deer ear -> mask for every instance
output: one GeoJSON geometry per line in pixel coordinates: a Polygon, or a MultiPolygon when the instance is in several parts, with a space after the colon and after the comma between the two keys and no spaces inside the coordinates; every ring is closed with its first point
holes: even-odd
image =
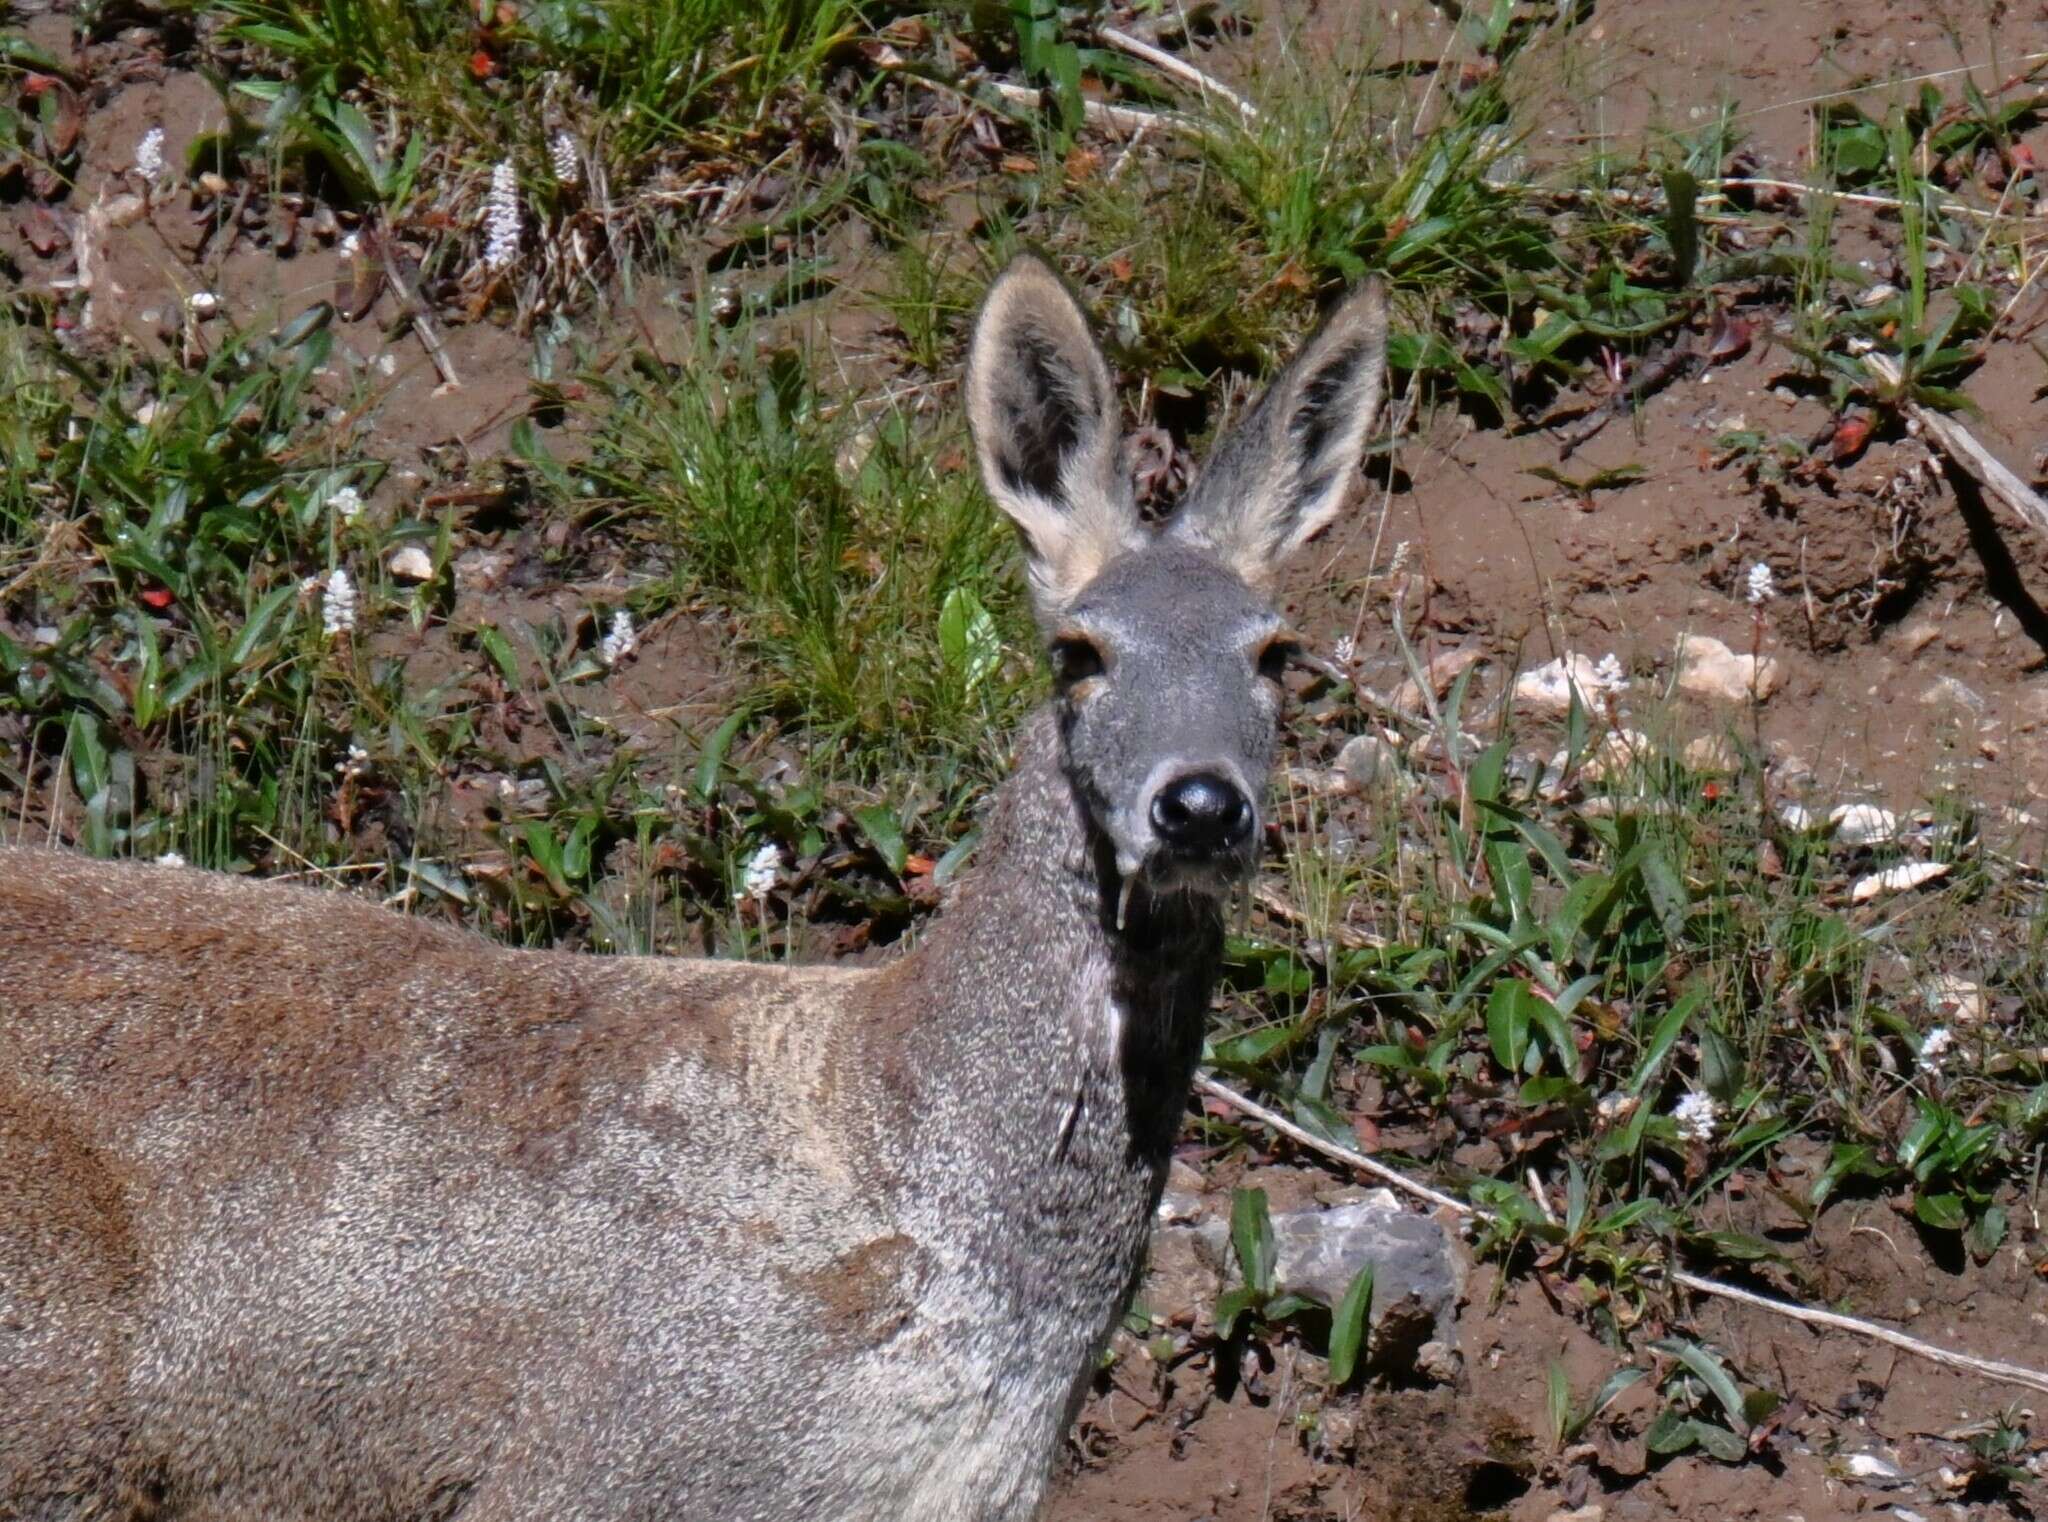
{"type": "Polygon", "coordinates": [[[990,287],[974,329],[966,369],[967,410],[983,479],[993,500],[1017,526],[1025,544],[1032,595],[1041,619],[1051,622],[1108,561],[1139,542],[1141,526],[1131,489],[1121,467],[1118,411],[1109,370],[1075,298],[1047,264],[1027,254],[1014,260],[990,287]]]}
{"type": "Polygon", "coordinates": [[[1350,294],[1336,307],[1244,419],[1218,445],[1168,530],[1175,539],[1209,548],[1254,587],[1265,589],[1288,558],[1336,517],[1350,498],[1364,444],[1377,418],[1383,397],[1387,313],[1384,289],[1375,278],[1350,294]]]}

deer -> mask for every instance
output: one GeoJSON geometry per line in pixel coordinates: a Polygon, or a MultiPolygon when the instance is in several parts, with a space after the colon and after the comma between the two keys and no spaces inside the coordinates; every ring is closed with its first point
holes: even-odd
{"type": "Polygon", "coordinates": [[[1138,1279],[1203,1040],[1231,905],[1257,866],[1295,636],[1273,605],[1279,569],[1356,499],[1383,389],[1387,302],[1376,280],[1347,294],[1218,443],[1177,511],[1155,523],[1136,508],[1110,367],[1064,277],[1028,253],[994,277],[971,331],[962,390],[986,493],[1013,523],[1053,692],[1022,728],[971,867],[908,950],[862,967],[509,949],[470,931],[329,890],[26,847],[0,848],[0,1518],[488,1522],[517,1518],[747,1522],[1025,1522],[1041,1513],[1067,1429],[1138,1279]]]}

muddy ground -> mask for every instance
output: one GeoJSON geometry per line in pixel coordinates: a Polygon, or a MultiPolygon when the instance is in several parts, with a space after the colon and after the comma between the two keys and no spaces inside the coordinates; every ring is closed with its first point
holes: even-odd
{"type": "MultiPolygon", "coordinates": [[[[1761,713],[1761,736],[1784,777],[1827,798],[1862,792],[1908,807],[1950,782],[1987,804],[2040,805],[2048,789],[2048,542],[1958,484],[1911,435],[1882,436],[1820,479],[1763,491],[1714,441],[1735,426],[1808,439],[1830,422],[1826,404],[1795,384],[1795,357],[1762,341],[1733,362],[1670,387],[1577,451],[1570,473],[1639,465],[1639,483],[1582,497],[1527,474],[1559,463],[1556,436],[1479,429],[1457,414],[1437,414],[1401,449],[1383,507],[1328,543],[1296,583],[1306,633],[1326,649],[1357,633],[1367,673],[1396,676],[1376,624],[1357,621],[1362,589],[1404,545],[1419,633],[1432,652],[1479,651],[1496,674],[1572,651],[1617,655],[1634,674],[1668,679],[1675,640],[1696,631],[1742,647],[1752,628],[1739,581],[1757,559],[1797,573],[1767,612],[1766,644],[1788,678],[1761,713]]],[[[1751,1310],[1705,1304],[1693,1328],[1791,1397],[1749,1464],[1652,1457],[1641,1440],[1656,1403],[1647,1383],[1623,1396],[1569,1454],[1552,1452],[1544,1418],[1547,1369],[1559,1360],[1581,1393],[1615,1365],[1571,1285],[1478,1268],[1458,1322],[1460,1370],[1446,1383],[1416,1379],[1332,1405],[1310,1429],[1288,1347],[1224,1397],[1206,1353],[1165,1368],[1129,1339],[1081,1418],[1051,1515],[1060,1522],[1462,1517],[1763,1518],[2036,1516],[2048,1507],[2048,1482],[1995,1485],[1971,1477],[1964,1456],[1976,1424],[2033,1395],[1751,1310]]],[[[1762,175],[1806,172],[1812,96],[1853,83],[2048,50],[2048,6],[1940,8],[1894,0],[1742,0],[1722,6],[1639,0],[1596,19],[1591,77],[1557,96],[1552,149],[1696,122],[1725,99],[1737,103],[1762,175]]],[[[1812,1233],[1761,1221],[1789,1261],[1762,1282],[1956,1346],[2048,1364],[2048,1284],[2016,1246],[1981,1267],[1940,1259],[1886,1200],[1839,1204],[1812,1233]]],[[[485,322],[449,331],[460,390],[444,389],[420,348],[373,316],[340,327],[351,361],[376,376],[378,450],[397,467],[389,490],[451,449],[476,461],[498,454],[528,391],[528,339],[485,322]]],[[[193,291],[216,292],[239,320],[290,313],[331,292],[342,265],[331,244],[309,238],[289,260],[241,246],[191,259],[191,222],[172,204],[107,232],[93,321],[146,343],[166,342],[193,291]]],[[[217,97],[197,76],[151,68],[143,56],[126,86],[87,123],[81,207],[126,163],[146,123],[162,124],[174,145],[211,125],[217,97]]],[[[683,626],[649,638],[618,701],[652,745],[717,708],[718,631],[683,626]]],[[[2024,476],[2048,434],[2038,398],[2048,374],[2037,346],[2018,338],[1997,347],[1968,383],[1974,432],[2024,476]]],[[[54,269],[35,252],[28,206],[0,206],[0,235],[31,286],[54,269]]],[[[1848,211],[1836,235],[1852,259],[1883,243],[1867,212],[1848,211]]],[[[1689,712],[1702,733],[1750,719],[1706,706],[1689,712]]],[[[44,46],[69,45],[63,17],[30,20],[44,46]]],[[[818,320],[818,341],[860,345],[858,327],[818,320]]],[[[639,307],[657,325],[668,310],[656,292],[639,307]]],[[[563,588],[482,594],[545,600],[563,588]]],[[[1221,50],[1204,62],[1228,77],[1233,61],[1221,50]]]]}

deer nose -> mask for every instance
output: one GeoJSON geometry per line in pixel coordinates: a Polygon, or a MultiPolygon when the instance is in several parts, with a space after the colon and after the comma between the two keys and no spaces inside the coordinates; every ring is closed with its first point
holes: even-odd
{"type": "Polygon", "coordinates": [[[1241,844],[1252,828],[1253,812],[1250,802],[1232,782],[1216,773],[1196,772],[1171,781],[1157,790],[1150,807],[1151,822],[1158,833],[1172,847],[1193,851],[1218,851],[1241,844]]]}

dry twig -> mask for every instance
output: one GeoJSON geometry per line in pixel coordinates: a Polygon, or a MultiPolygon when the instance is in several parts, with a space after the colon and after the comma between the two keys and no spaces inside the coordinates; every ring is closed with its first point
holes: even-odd
{"type": "Polygon", "coordinates": [[[1206,98],[1213,94],[1235,108],[1247,124],[1256,122],[1260,115],[1259,110],[1240,94],[1184,59],[1116,28],[1105,25],[1097,29],[1097,37],[1107,45],[1140,60],[1194,88],[1206,98]]]}
{"type": "MultiPolygon", "coordinates": [[[[1947,455],[1990,494],[2039,532],[2048,534],[2048,504],[1954,418],[1902,395],[1899,406],[1939,444],[1947,455]]],[[[1872,351],[1862,356],[1863,366],[1887,388],[1900,386],[1903,374],[1895,359],[1872,351]]]]}

